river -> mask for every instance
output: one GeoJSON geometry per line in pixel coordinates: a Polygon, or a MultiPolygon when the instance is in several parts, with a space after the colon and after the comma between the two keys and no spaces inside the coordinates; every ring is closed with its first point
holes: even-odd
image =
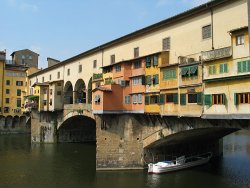
{"type": "Polygon", "coordinates": [[[10,187],[17,188],[39,188],[62,187],[76,188],[80,187],[87,188],[151,188],[173,188],[177,187],[194,188],[198,187],[201,188],[245,188],[250,187],[250,131],[240,131],[224,138],[224,155],[222,159],[211,162],[207,165],[172,173],[157,175],[148,175],[146,171],[130,171],[98,172],[95,171],[95,144],[50,144],[44,145],[34,144],[30,144],[30,136],[26,135],[0,135],[0,187],[6,188],[10,187]]]}

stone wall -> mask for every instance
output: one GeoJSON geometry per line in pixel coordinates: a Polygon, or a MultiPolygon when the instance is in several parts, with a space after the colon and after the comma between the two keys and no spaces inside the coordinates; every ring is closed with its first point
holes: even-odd
{"type": "Polygon", "coordinates": [[[27,116],[8,116],[0,116],[0,134],[17,134],[26,133],[30,133],[30,124],[29,117],[27,116]]]}

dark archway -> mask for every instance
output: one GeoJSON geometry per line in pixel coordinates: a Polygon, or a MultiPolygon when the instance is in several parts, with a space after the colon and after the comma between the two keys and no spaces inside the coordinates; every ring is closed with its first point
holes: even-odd
{"type": "Polygon", "coordinates": [[[96,140],[96,124],[95,120],[86,116],[80,115],[76,115],[78,116],[74,116],[66,120],[60,127],[58,131],[58,142],[64,142],[77,143],[82,142],[80,143],[89,142],[95,142],[96,140]]]}
{"type": "Polygon", "coordinates": [[[20,121],[19,116],[15,116],[13,117],[12,126],[13,130],[14,128],[18,128],[19,127],[19,123],[20,121]]]}
{"type": "Polygon", "coordinates": [[[78,79],[75,85],[74,94],[75,100],[74,102],[75,104],[82,103],[86,104],[86,87],[85,83],[82,79],[78,79]]]}
{"type": "Polygon", "coordinates": [[[88,83],[88,104],[92,104],[92,77],[91,77],[88,83]]]}
{"type": "Polygon", "coordinates": [[[71,82],[69,81],[67,81],[64,87],[64,104],[73,104],[73,87],[71,82]]]}
{"type": "Polygon", "coordinates": [[[5,120],[5,124],[4,128],[7,129],[12,127],[12,116],[7,116],[5,120]]]}

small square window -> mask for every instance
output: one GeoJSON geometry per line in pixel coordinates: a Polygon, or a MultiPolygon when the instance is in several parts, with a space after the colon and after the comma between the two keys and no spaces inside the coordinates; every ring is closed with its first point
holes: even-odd
{"type": "Polygon", "coordinates": [[[241,35],[236,36],[236,43],[237,47],[239,45],[244,45],[244,35],[243,34],[241,35]]]}
{"type": "Polygon", "coordinates": [[[10,85],[10,80],[6,80],[6,85],[10,85]]]}
{"type": "Polygon", "coordinates": [[[212,34],[212,29],[211,25],[207,25],[207,26],[202,27],[202,39],[206,39],[211,38],[212,34]]]}
{"type": "Polygon", "coordinates": [[[50,80],[52,80],[52,75],[50,73],[50,80]]]}
{"type": "Polygon", "coordinates": [[[78,72],[81,73],[82,71],[82,65],[79,65],[78,72]]]}
{"type": "Polygon", "coordinates": [[[162,46],[163,50],[170,50],[170,37],[166,37],[168,38],[164,38],[162,42],[162,46]]]}
{"type": "Polygon", "coordinates": [[[57,73],[57,77],[59,80],[60,76],[60,72],[57,73]]]}
{"type": "Polygon", "coordinates": [[[134,49],[134,58],[140,57],[139,56],[139,47],[135,48],[134,49]]]}
{"type": "Polygon", "coordinates": [[[67,74],[69,77],[70,73],[70,69],[67,69],[67,74]]]}
{"type": "Polygon", "coordinates": [[[93,68],[96,68],[97,66],[97,60],[94,60],[93,63],[93,68]]]}
{"type": "Polygon", "coordinates": [[[114,64],[115,62],[115,55],[112,55],[110,56],[111,60],[111,64],[114,64]]]}

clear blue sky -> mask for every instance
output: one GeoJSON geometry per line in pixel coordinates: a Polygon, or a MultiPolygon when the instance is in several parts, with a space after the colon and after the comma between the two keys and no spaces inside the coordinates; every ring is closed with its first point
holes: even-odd
{"type": "Polygon", "coordinates": [[[47,67],[47,57],[55,58],[62,61],[80,53],[117,38],[170,17],[208,1],[209,0],[0,0],[1,23],[0,36],[0,50],[7,49],[7,58],[10,59],[10,54],[14,51],[28,48],[40,54],[39,61],[39,67],[47,67]]]}

